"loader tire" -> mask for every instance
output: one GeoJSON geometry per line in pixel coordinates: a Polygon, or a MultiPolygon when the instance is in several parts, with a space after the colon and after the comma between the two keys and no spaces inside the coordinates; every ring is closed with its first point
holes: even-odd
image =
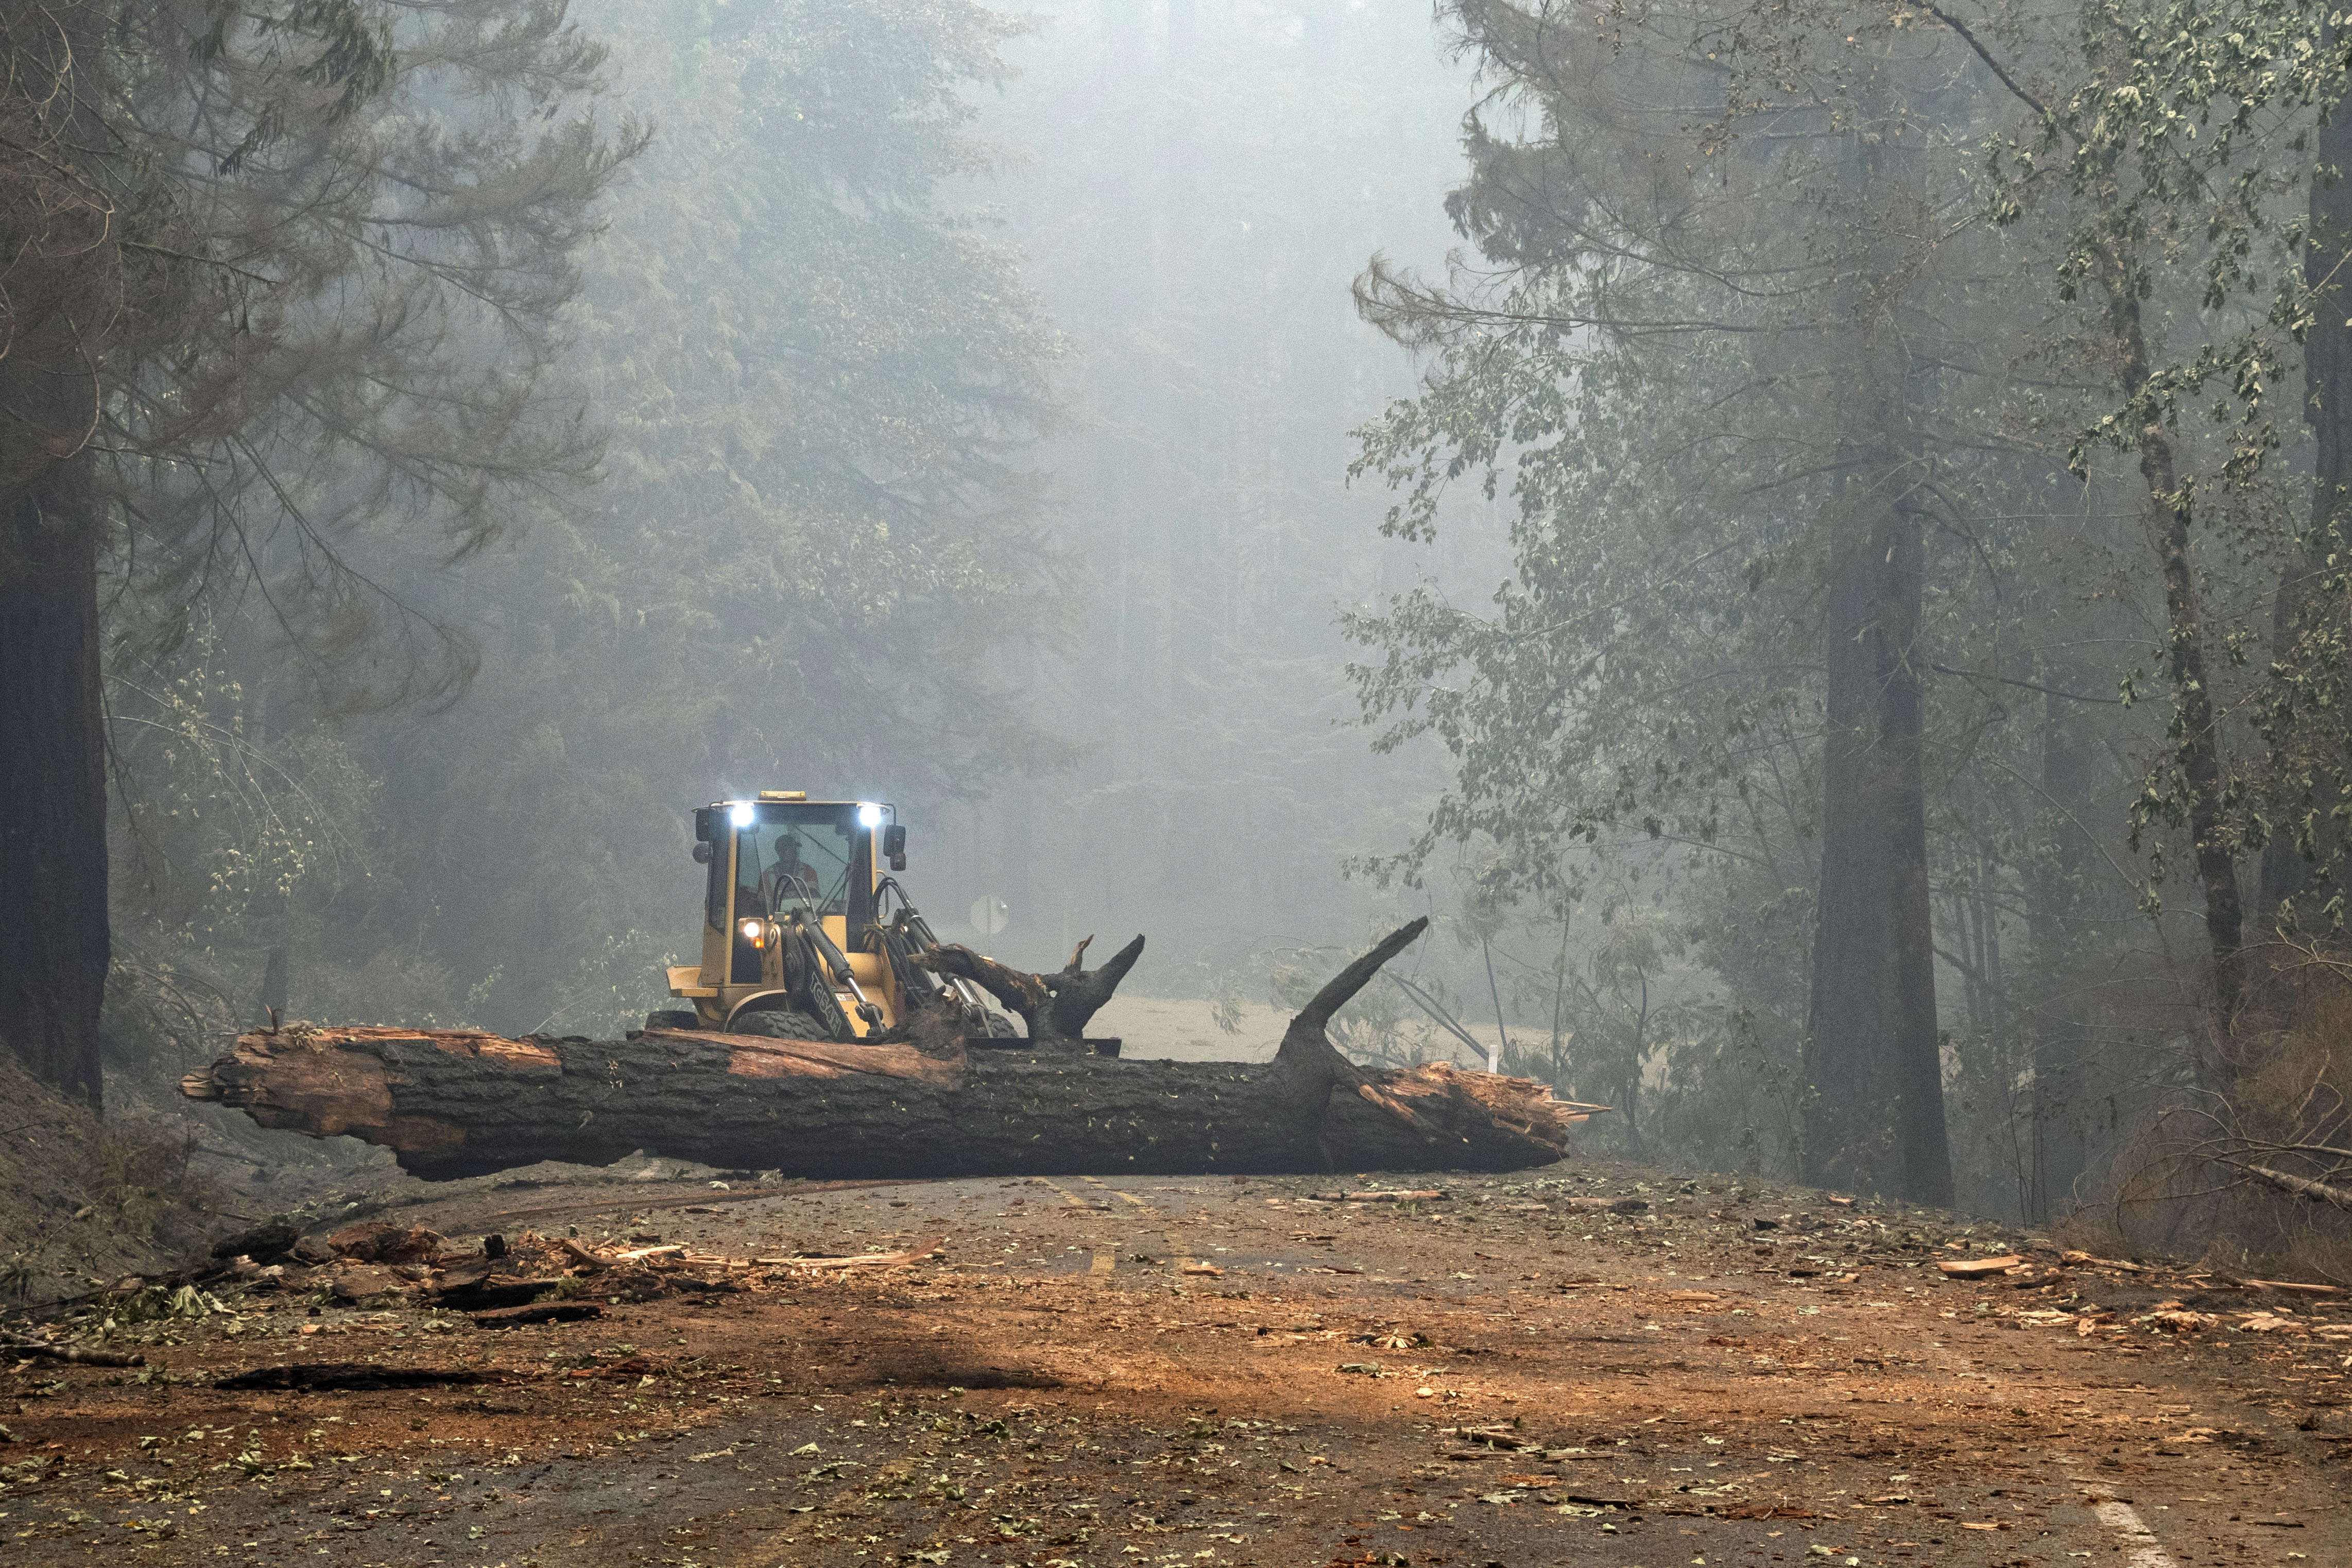
{"type": "Polygon", "coordinates": [[[647,1030],[691,1030],[698,1027],[698,1014],[690,1009],[657,1009],[647,1013],[644,1028],[647,1030]]]}
{"type": "Polygon", "coordinates": [[[806,1013],[779,1009],[752,1010],[737,1014],[728,1026],[730,1033],[808,1040],[829,1040],[835,1037],[823,1024],[806,1013]]]}
{"type": "Polygon", "coordinates": [[[1012,1019],[992,1009],[967,1006],[964,1015],[964,1036],[967,1040],[1001,1040],[1025,1045],[1025,1039],[1012,1019]]]}

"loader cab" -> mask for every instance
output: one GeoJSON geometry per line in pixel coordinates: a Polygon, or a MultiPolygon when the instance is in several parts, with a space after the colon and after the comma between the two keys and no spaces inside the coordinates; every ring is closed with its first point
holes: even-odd
{"type": "Polygon", "coordinates": [[[878,956],[856,951],[878,916],[878,895],[885,864],[904,865],[904,831],[890,822],[893,808],[873,801],[811,801],[803,791],[765,790],[753,799],[716,802],[695,810],[695,858],[707,871],[701,964],[671,970],[672,994],[692,999],[705,1027],[719,1027],[740,1002],[762,989],[761,923],[797,913],[816,924],[848,957],[854,970],[874,967],[876,982],[881,979],[878,956]]]}

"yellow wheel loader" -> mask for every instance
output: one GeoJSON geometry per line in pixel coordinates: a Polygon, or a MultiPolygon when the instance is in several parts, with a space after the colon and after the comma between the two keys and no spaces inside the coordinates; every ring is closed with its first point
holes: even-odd
{"type": "Polygon", "coordinates": [[[914,1010],[943,998],[964,1011],[967,1032],[1011,1036],[1017,1031],[969,981],[939,976],[913,960],[938,939],[889,873],[906,868],[906,831],[888,804],[867,801],[813,801],[800,790],[761,790],[755,799],[719,801],[695,810],[694,859],[708,869],[700,964],[668,968],[669,993],[692,1006],[648,1013],[647,1029],[695,1029],[842,1042],[898,1038],[914,1010]]]}

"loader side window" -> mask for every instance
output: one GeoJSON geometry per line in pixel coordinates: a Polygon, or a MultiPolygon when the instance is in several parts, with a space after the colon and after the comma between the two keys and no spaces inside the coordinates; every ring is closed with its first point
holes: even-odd
{"type": "Polygon", "coordinates": [[[719,807],[706,805],[694,813],[694,856],[699,861],[707,850],[710,857],[709,891],[703,895],[703,917],[713,931],[727,930],[727,831],[719,825],[719,807]]]}

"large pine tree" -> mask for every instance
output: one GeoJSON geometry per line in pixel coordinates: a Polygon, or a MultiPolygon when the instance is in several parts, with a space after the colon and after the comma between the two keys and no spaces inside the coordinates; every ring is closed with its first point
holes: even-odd
{"type": "Polygon", "coordinates": [[[471,666],[466,644],[351,568],[341,544],[358,529],[389,532],[443,559],[478,549],[507,527],[518,496],[585,475],[596,452],[576,410],[546,392],[557,312],[577,286],[568,256],[593,230],[592,204],[635,138],[609,135],[589,110],[603,52],[569,25],[562,0],[371,0],[229,6],[208,0],[6,0],[0,9],[7,347],[0,398],[0,718],[11,763],[0,779],[0,1038],[42,1079],[94,1102],[100,1093],[96,1027],[109,962],[100,588],[124,636],[168,643],[194,608],[250,592],[315,691],[342,702],[379,703],[455,687],[471,666]]]}

